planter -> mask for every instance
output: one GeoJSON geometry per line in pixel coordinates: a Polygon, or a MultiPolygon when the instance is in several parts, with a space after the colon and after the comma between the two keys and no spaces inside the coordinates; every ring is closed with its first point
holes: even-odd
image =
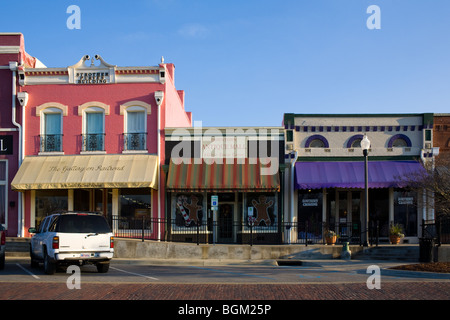
{"type": "Polygon", "coordinates": [[[401,237],[396,235],[390,235],[390,238],[389,236],[391,244],[399,244],[401,239],[401,237]]]}
{"type": "Polygon", "coordinates": [[[328,245],[334,245],[336,243],[337,237],[338,236],[333,236],[331,237],[327,237],[325,238],[327,246],[328,245]]]}

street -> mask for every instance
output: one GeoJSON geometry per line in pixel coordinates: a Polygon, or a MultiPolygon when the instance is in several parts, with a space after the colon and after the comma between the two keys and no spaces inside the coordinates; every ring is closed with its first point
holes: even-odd
{"type": "Polygon", "coordinates": [[[109,272],[104,274],[98,273],[94,266],[75,267],[75,271],[62,268],[53,275],[45,275],[42,265],[38,268],[31,268],[28,259],[8,260],[4,270],[0,271],[0,300],[66,299],[113,300],[141,299],[178,300],[262,299],[266,300],[315,299],[327,300],[376,299],[426,299],[448,300],[450,296],[450,274],[442,274],[394,270],[388,268],[400,263],[385,262],[328,260],[309,262],[299,265],[284,266],[259,264],[229,264],[210,266],[180,265],[154,265],[134,263],[112,262],[109,272]]]}
{"type": "MultiPolygon", "coordinates": [[[[4,270],[0,271],[0,302],[6,310],[20,307],[51,308],[56,300],[58,304],[67,305],[68,310],[82,310],[90,315],[115,316],[121,307],[138,312],[152,310],[164,311],[168,317],[215,318],[231,317],[235,319],[250,317],[264,319],[275,319],[281,316],[290,316],[294,313],[311,307],[320,308],[327,314],[333,310],[350,310],[355,307],[364,308],[373,315],[387,312],[380,304],[389,304],[395,299],[397,308],[390,308],[389,313],[403,316],[407,313],[413,315],[423,309],[430,300],[439,300],[435,307],[442,307],[450,297],[450,275],[393,270],[388,268],[399,263],[379,262],[377,266],[368,261],[353,261],[329,260],[308,262],[301,266],[294,266],[225,264],[212,266],[178,265],[158,265],[113,261],[108,273],[100,274],[93,265],[70,269],[60,269],[53,275],[46,275],[42,267],[30,268],[29,259],[8,259],[4,270]],[[377,267],[380,272],[377,279],[375,271],[377,267]],[[403,305],[400,300],[412,303],[403,305]]],[[[346,313],[338,312],[334,317],[344,317],[346,313]]]]}

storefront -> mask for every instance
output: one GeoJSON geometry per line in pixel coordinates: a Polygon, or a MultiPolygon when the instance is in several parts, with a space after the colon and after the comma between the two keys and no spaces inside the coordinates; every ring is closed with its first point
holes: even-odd
{"type": "Polygon", "coordinates": [[[280,179],[280,159],[284,161],[284,131],[278,127],[249,127],[203,128],[195,123],[193,128],[166,128],[165,133],[166,152],[164,169],[167,173],[166,186],[166,216],[170,219],[168,228],[169,240],[187,242],[218,243],[280,243],[283,200],[280,179]]]}
{"type": "Polygon", "coordinates": [[[137,154],[133,155],[102,155],[46,156],[26,157],[23,163],[11,184],[12,188],[25,194],[26,205],[30,212],[30,225],[38,226],[43,218],[50,213],[58,211],[92,211],[99,212],[108,218],[116,232],[124,228],[123,221],[128,221],[132,218],[151,217],[151,210],[158,179],[158,160],[155,155],[137,154]]]}
{"type": "Polygon", "coordinates": [[[169,168],[166,188],[169,212],[167,216],[171,218],[171,227],[170,231],[172,240],[185,242],[194,241],[197,231],[201,234],[200,242],[213,243],[248,243],[253,240],[263,243],[278,243],[279,239],[280,213],[280,199],[279,194],[280,186],[278,173],[270,175],[261,175],[262,164],[258,161],[251,163],[249,159],[225,159],[219,164],[215,163],[209,164],[204,161],[200,164],[170,164],[169,168]],[[198,226],[202,230],[197,230],[198,226]]]}
{"type": "Polygon", "coordinates": [[[400,224],[405,234],[403,242],[416,243],[421,235],[421,221],[429,216],[432,209],[429,197],[425,194],[418,194],[408,189],[408,176],[423,170],[423,155],[433,148],[430,142],[432,138],[433,118],[431,114],[284,114],[286,146],[285,158],[291,169],[285,176],[292,179],[289,186],[292,191],[290,200],[289,220],[298,224],[299,232],[290,235],[290,242],[300,242],[303,238],[323,244],[324,232],[328,229],[333,230],[341,236],[341,240],[359,242],[365,222],[365,173],[363,151],[360,144],[365,134],[370,141],[368,152],[368,226],[373,236],[378,236],[381,241],[388,241],[390,224],[400,224]]]}
{"type": "MultiPolygon", "coordinates": [[[[310,232],[309,239],[322,239],[322,232],[326,229],[332,230],[348,241],[359,241],[361,230],[361,223],[364,219],[365,198],[364,193],[364,163],[351,161],[341,162],[317,162],[309,161],[295,163],[295,188],[297,195],[297,214],[299,223],[308,222],[310,232]]],[[[417,237],[420,223],[417,204],[417,193],[408,190],[407,185],[401,182],[399,178],[422,169],[422,165],[415,161],[374,161],[369,163],[368,171],[369,201],[369,228],[383,240],[387,240],[389,233],[389,225],[395,222],[403,226],[406,237],[417,237]]]]}

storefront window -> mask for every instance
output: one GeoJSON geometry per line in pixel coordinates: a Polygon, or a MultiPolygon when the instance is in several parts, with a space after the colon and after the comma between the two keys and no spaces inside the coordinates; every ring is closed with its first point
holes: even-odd
{"type": "Polygon", "coordinates": [[[369,189],[369,227],[375,227],[378,222],[379,228],[379,237],[389,237],[389,189],[369,189]]]}
{"type": "Polygon", "coordinates": [[[58,211],[66,211],[68,208],[68,190],[37,190],[35,197],[35,227],[39,226],[42,220],[48,215],[58,211]]]}
{"type": "Polygon", "coordinates": [[[416,196],[416,192],[402,190],[400,189],[394,191],[394,221],[402,226],[406,236],[417,236],[417,215],[416,196]]]}
{"type": "Polygon", "coordinates": [[[202,221],[204,217],[203,199],[203,195],[198,193],[180,193],[171,198],[175,203],[175,210],[173,211],[175,215],[174,219],[177,226],[190,226],[203,225],[202,221]]]}
{"type": "Polygon", "coordinates": [[[121,189],[119,197],[119,217],[130,218],[134,218],[151,217],[151,189],[121,189]]]}
{"type": "Polygon", "coordinates": [[[309,225],[314,225],[322,223],[322,196],[323,198],[322,190],[313,190],[309,191],[299,191],[298,202],[298,221],[308,221],[309,225]]]}
{"type": "MultiPolygon", "coordinates": [[[[253,208],[254,226],[264,226],[268,227],[271,226],[275,226],[277,222],[277,208],[276,197],[274,193],[247,193],[247,208],[249,207],[253,208]]],[[[246,220],[248,220],[248,209],[246,215],[246,220]]]]}
{"type": "Polygon", "coordinates": [[[90,211],[90,191],[87,189],[75,189],[74,192],[74,204],[73,202],[74,211],[90,211]]]}

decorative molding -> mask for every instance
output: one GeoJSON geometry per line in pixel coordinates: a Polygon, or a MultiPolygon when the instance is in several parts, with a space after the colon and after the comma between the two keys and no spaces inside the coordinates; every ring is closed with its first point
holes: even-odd
{"type": "Polygon", "coordinates": [[[312,141],[317,139],[322,141],[324,144],[324,148],[329,148],[329,144],[327,139],[321,135],[312,135],[306,140],[305,144],[305,148],[309,148],[310,144],[312,141]]]}
{"type": "Polygon", "coordinates": [[[412,147],[412,144],[410,138],[405,135],[401,134],[399,134],[392,136],[389,140],[388,144],[388,148],[392,148],[393,146],[394,141],[398,139],[402,139],[406,142],[407,146],[408,147],[412,147]]]}
{"type": "Polygon", "coordinates": [[[104,109],[105,116],[110,114],[110,106],[105,104],[101,102],[95,101],[89,101],[91,102],[87,102],[79,106],[78,107],[78,115],[81,116],[83,115],[83,111],[88,108],[93,107],[98,107],[104,109]]]}
{"type": "Polygon", "coordinates": [[[135,107],[133,106],[141,107],[147,110],[147,114],[151,114],[151,105],[145,102],[137,100],[133,100],[120,105],[120,115],[124,115],[126,109],[130,107],[135,107]]]}
{"type": "Polygon", "coordinates": [[[350,137],[347,143],[347,148],[352,148],[352,146],[353,142],[354,142],[359,139],[363,140],[363,135],[361,134],[357,134],[359,135],[355,135],[351,137],[350,137]]]}
{"type": "Polygon", "coordinates": [[[42,111],[48,108],[57,108],[61,110],[63,116],[67,116],[68,114],[68,106],[57,102],[48,102],[36,107],[36,116],[39,117],[41,116],[42,111]]]}

